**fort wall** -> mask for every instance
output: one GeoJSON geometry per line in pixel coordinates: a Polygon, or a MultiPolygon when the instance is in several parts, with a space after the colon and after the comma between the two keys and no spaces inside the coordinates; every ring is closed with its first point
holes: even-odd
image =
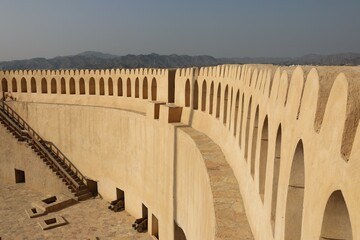
{"type": "Polygon", "coordinates": [[[170,70],[132,70],[70,71],[32,71],[0,72],[1,90],[17,100],[9,103],[43,137],[56,143],[85,175],[99,182],[99,192],[104,198],[109,200],[115,197],[115,188],[123,188],[126,193],[126,209],[135,217],[141,216],[141,204],[145,203],[159,220],[160,234],[164,239],[172,239],[173,230],[170,223],[175,220],[183,229],[188,239],[227,239],[218,237],[218,218],[212,182],[199,147],[180,126],[187,126],[209,137],[220,149],[230,167],[239,187],[250,226],[255,239],[360,239],[360,213],[357,201],[360,197],[359,180],[360,134],[357,130],[360,115],[359,106],[360,71],[358,67],[277,67],[269,65],[225,65],[215,67],[178,69],[174,79],[170,77],[170,70]],[[171,123],[180,113],[172,114],[174,105],[181,108],[181,123],[175,124],[171,123]]]}

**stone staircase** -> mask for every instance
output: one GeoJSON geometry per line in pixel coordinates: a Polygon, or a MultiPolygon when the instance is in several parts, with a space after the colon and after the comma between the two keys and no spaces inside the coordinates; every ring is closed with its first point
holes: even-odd
{"type": "Polygon", "coordinates": [[[43,139],[11,108],[3,101],[0,101],[0,122],[7,130],[11,134],[20,142],[27,144],[39,157],[63,182],[76,199],[79,201],[87,199],[92,196],[92,193],[88,190],[86,178],[81,173],[61,151],[52,143],[43,139]]]}

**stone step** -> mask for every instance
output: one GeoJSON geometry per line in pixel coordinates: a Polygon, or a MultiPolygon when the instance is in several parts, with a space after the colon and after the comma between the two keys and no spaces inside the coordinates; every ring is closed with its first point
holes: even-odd
{"type": "Polygon", "coordinates": [[[78,201],[82,201],[90,198],[94,196],[93,195],[91,192],[88,192],[84,194],[76,197],[76,198],[78,201]]]}
{"type": "Polygon", "coordinates": [[[76,191],[75,196],[80,196],[89,192],[90,191],[86,188],[81,190],[76,191]]]}

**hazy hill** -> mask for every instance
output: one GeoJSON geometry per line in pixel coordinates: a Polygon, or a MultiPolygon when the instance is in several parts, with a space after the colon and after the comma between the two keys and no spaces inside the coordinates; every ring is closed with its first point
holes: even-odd
{"type": "Polygon", "coordinates": [[[121,68],[176,68],[198,66],[211,66],[228,63],[238,63],[242,64],[249,63],[266,63],[280,65],[360,65],[360,54],[356,53],[344,53],[332,55],[321,55],[311,54],[296,58],[271,58],[267,57],[259,58],[215,58],[211,56],[204,55],[200,56],[178,55],[159,55],[154,53],[146,55],[132,55],[120,56],[91,51],[87,51],[76,55],[57,57],[49,59],[41,58],[36,58],[25,60],[5,61],[0,63],[0,70],[29,69],[98,69],[121,68]]]}

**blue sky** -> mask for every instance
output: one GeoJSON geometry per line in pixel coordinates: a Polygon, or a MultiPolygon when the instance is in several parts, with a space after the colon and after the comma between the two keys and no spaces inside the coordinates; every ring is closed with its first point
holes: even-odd
{"type": "Polygon", "coordinates": [[[299,56],[310,53],[329,54],[344,52],[360,52],[360,0],[303,0],[299,1],[283,0],[262,1],[258,0],[216,0],[181,0],[96,0],[2,0],[0,11],[0,60],[9,60],[39,57],[52,57],[64,55],[72,55],[85,51],[100,51],[119,55],[156,53],[167,54],[211,55],[217,57],[299,56]]]}

